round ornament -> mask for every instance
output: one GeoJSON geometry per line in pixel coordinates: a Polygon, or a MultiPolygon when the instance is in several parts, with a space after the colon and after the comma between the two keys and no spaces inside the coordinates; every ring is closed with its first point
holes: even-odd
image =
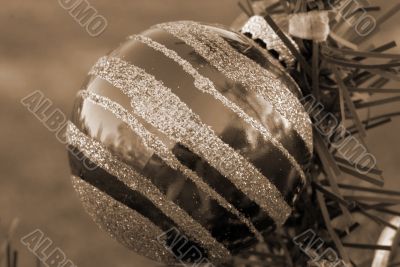
{"type": "Polygon", "coordinates": [[[129,248],[142,255],[159,262],[170,263],[182,262],[218,264],[264,240],[274,227],[282,225],[290,215],[292,207],[306,182],[305,168],[309,162],[313,149],[311,123],[299,100],[301,94],[297,85],[276,60],[251,39],[222,27],[184,21],[157,25],[139,35],[131,36],[118,48],[98,61],[91,69],[83,90],[79,91],[67,133],[73,184],[87,211],[99,226],[129,248]]]}

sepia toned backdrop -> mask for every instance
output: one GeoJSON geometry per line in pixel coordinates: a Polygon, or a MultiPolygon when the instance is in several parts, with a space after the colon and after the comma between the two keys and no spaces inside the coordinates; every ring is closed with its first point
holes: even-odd
{"type": "MultiPolygon", "coordinates": [[[[85,213],[71,185],[65,148],[45,126],[20,103],[21,99],[36,90],[42,91],[53,103],[53,107],[61,109],[65,114],[69,114],[76,93],[79,89],[89,69],[97,59],[118,45],[128,35],[140,32],[157,23],[176,20],[195,20],[230,25],[240,12],[236,0],[141,0],[122,1],[93,0],[89,1],[108,22],[108,26],[102,35],[92,38],[59,4],[57,0],[38,0],[34,1],[18,0],[9,1],[0,0],[0,116],[1,120],[0,141],[0,166],[1,170],[0,189],[0,241],[4,240],[8,226],[13,219],[18,218],[19,222],[13,242],[18,249],[20,256],[19,266],[33,266],[35,260],[33,255],[19,243],[20,238],[36,229],[41,229],[77,266],[134,266],[143,267],[155,265],[129,251],[120,245],[99,229],[85,213]]],[[[386,188],[399,189],[400,181],[398,175],[400,168],[400,120],[396,119],[392,124],[370,131],[368,139],[373,153],[378,159],[387,179],[386,188]]],[[[388,108],[380,108],[375,114],[394,109],[400,110],[400,103],[388,108]]]]}

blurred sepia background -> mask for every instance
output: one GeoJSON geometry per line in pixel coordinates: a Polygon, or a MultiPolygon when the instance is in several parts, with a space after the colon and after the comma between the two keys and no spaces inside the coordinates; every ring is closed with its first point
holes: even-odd
{"type": "MultiPolygon", "coordinates": [[[[19,238],[39,228],[78,266],[135,266],[142,267],[155,265],[127,250],[99,229],[85,213],[71,185],[65,147],[57,141],[56,137],[20,103],[21,99],[35,90],[41,90],[45,96],[53,101],[55,108],[60,108],[66,115],[70,113],[75,95],[91,66],[98,58],[117,46],[128,35],[140,32],[154,24],[161,22],[186,19],[230,25],[240,12],[236,0],[112,0],[92,0],[88,1],[108,20],[108,28],[98,37],[91,37],[59,4],[57,0],[0,0],[0,114],[1,118],[0,131],[1,156],[0,161],[1,174],[0,185],[0,235],[2,240],[7,231],[7,227],[14,218],[18,218],[20,222],[16,232],[15,245],[19,248],[20,258],[19,266],[34,266],[34,256],[18,242],[19,238]]],[[[384,170],[387,181],[386,188],[400,189],[400,179],[398,175],[400,168],[400,119],[395,119],[393,123],[369,132],[368,141],[373,153],[379,160],[380,167],[384,170]]],[[[394,109],[399,110],[400,104],[395,104],[390,108],[377,108],[376,114],[394,109]]],[[[382,4],[395,1],[380,0],[382,4]]],[[[400,27],[395,37],[400,36],[400,27]]],[[[385,36],[384,28],[380,36],[385,36]]],[[[399,26],[392,23],[391,27],[399,26]]]]}

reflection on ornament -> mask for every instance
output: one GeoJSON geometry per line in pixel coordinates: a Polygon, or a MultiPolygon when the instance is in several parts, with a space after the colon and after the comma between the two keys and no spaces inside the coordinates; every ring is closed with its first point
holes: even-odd
{"type": "Polygon", "coordinates": [[[109,55],[100,59],[91,69],[85,90],[79,92],[67,136],[72,150],[80,153],[69,153],[74,185],[87,211],[99,225],[126,246],[140,254],[160,262],[171,263],[178,261],[197,263],[201,261],[222,262],[259,242],[277,225],[282,225],[291,213],[291,208],[305,184],[304,166],[308,164],[313,149],[311,123],[299,101],[300,90],[293,80],[279,67],[274,59],[246,37],[222,28],[190,22],[178,22],[158,25],[138,36],[133,36],[109,55]],[[88,170],[72,155],[81,153],[86,159],[98,167],[94,170],[88,170]]]}

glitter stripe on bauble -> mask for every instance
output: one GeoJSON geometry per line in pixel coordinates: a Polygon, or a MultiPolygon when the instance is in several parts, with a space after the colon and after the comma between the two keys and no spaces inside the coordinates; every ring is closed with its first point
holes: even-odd
{"type": "Polygon", "coordinates": [[[141,42],[158,51],[167,57],[173,60],[181,66],[185,72],[192,76],[194,80],[194,84],[196,88],[203,92],[211,95],[234,113],[259,132],[265,140],[271,142],[289,161],[300,175],[304,183],[306,182],[306,178],[303,169],[296,160],[282,144],[272,136],[270,131],[260,123],[247,114],[238,106],[233,102],[228,99],[217,90],[213,82],[199,73],[189,62],[181,57],[174,51],[159,43],[154,41],[150,37],[135,35],[129,38],[141,42]]]}
{"type": "Polygon", "coordinates": [[[207,250],[209,259],[217,262],[228,257],[230,253],[223,245],[213,238],[205,228],[195,221],[185,212],[179,208],[176,204],[169,200],[147,179],[137,172],[132,168],[119,160],[114,156],[101,144],[97,141],[87,136],[83,133],[73,124],[69,123],[67,129],[67,136],[68,142],[71,146],[76,148],[85,155],[88,159],[111,175],[115,177],[129,188],[144,196],[166,216],[176,224],[178,229],[182,230],[186,235],[194,240],[207,250]]]}
{"type": "MultiPolygon", "coordinates": [[[[72,184],[82,202],[87,213],[91,215],[99,226],[112,235],[127,247],[144,256],[169,264],[174,264],[176,261],[170,252],[166,250],[162,243],[157,240],[164,235],[164,231],[146,217],[124,205],[110,196],[83,180],[78,176],[72,175],[72,184]],[[144,240],[147,242],[138,242],[138,240],[144,240]]],[[[166,237],[160,241],[167,242],[166,237]]]]}
{"type": "Polygon", "coordinates": [[[180,22],[168,23],[156,25],[155,28],[164,30],[189,45],[199,54],[230,79],[243,84],[245,89],[258,93],[271,103],[278,112],[291,123],[293,127],[305,141],[310,153],[312,153],[313,148],[311,122],[300,102],[292,92],[276,77],[270,72],[263,68],[255,62],[234,50],[224,39],[204,25],[189,21],[184,21],[180,22]]]}
{"type": "MultiPolygon", "coordinates": [[[[245,217],[226,200],[208,185],[194,172],[182,164],[161,140],[146,129],[135,117],[119,104],[107,98],[88,91],[80,91],[79,94],[82,98],[100,106],[110,112],[129,126],[133,132],[139,136],[145,146],[152,150],[170,167],[175,170],[181,171],[186,177],[193,181],[196,186],[210,197],[218,202],[218,204],[239,218],[242,223],[246,225],[260,242],[264,240],[260,232],[255,227],[250,220],[245,217]]],[[[207,225],[211,227],[211,223],[207,225]]]]}
{"type": "MultiPolygon", "coordinates": [[[[156,240],[165,245],[165,249],[170,250],[173,255],[178,259],[184,254],[179,252],[180,246],[171,245],[178,240],[185,240],[185,242],[180,242],[186,252],[192,246],[204,257],[208,257],[208,252],[199,244],[180,232],[178,226],[172,219],[167,216],[148,199],[138,192],[131,189],[116,177],[99,167],[93,170],[89,171],[82,166],[79,159],[70,154],[69,156],[72,172],[73,175],[78,176],[93,187],[130,209],[135,211],[150,221],[164,232],[156,240]],[[175,236],[169,235],[172,229],[177,229],[177,233],[175,236]]],[[[187,254],[184,258],[185,261],[190,261],[192,256],[187,254]]],[[[147,239],[141,241],[146,243],[147,239]]],[[[103,220],[100,217],[100,224],[103,220]]],[[[93,205],[89,203],[85,203],[88,205],[93,205]]],[[[90,161],[87,157],[85,160],[90,161]]],[[[134,222],[126,222],[127,224],[134,222]]],[[[120,236],[122,233],[118,233],[120,236]]],[[[96,219],[99,220],[98,216],[96,219]]]]}
{"type": "Polygon", "coordinates": [[[209,127],[203,124],[198,116],[160,81],[140,68],[130,64],[121,59],[112,57],[102,57],[92,69],[89,74],[97,76],[109,82],[131,98],[131,105],[134,113],[175,141],[183,144],[196,153],[200,155],[211,165],[232,181],[238,189],[245,193],[271,216],[278,225],[283,224],[291,212],[290,206],[286,203],[278,189],[250,163],[241,155],[222,141],[209,127]]]}

